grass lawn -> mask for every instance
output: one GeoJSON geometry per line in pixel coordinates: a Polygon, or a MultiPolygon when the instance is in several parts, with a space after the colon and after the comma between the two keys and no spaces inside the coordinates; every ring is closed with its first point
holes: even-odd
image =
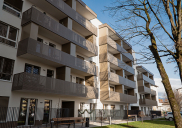
{"type": "Polygon", "coordinates": [[[103,128],[125,128],[129,127],[136,128],[171,128],[175,127],[174,124],[174,122],[172,121],[164,120],[162,121],[158,120],[150,121],[152,120],[147,120],[143,122],[143,125],[141,121],[133,122],[128,123],[129,126],[126,125],[128,124],[121,124],[113,125],[103,126],[103,128]]]}

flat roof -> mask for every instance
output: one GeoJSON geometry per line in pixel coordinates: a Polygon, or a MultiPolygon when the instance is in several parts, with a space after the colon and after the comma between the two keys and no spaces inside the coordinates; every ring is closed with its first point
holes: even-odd
{"type": "Polygon", "coordinates": [[[135,68],[143,73],[147,72],[153,76],[154,76],[154,74],[144,67],[142,66],[138,66],[135,68]]]}

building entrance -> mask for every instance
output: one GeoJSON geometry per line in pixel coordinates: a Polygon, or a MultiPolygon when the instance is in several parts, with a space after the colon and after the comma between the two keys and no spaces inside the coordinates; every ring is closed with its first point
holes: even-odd
{"type": "Polygon", "coordinates": [[[62,101],[62,117],[74,117],[74,105],[75,105],[74,101],[62,101]]]}

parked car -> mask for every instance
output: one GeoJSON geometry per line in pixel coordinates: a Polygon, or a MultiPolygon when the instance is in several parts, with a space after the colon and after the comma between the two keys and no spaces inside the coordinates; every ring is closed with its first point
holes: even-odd
{"type": "MultiPolygon", "coordinates": [[[[167,112],[166,116],[165,114],[165,119],[168,119],[169,121],[173,121],[173,113],[171,112],[167,112]]],[[[182,117],[182,112],[180,112],[181,114],[182,117]]]]}

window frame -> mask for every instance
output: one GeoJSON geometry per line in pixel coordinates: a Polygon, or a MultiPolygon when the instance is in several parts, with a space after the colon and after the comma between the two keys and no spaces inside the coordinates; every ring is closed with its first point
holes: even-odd
{"type": "Polygon", "coordinates": [[[25,1],[21,0],[22,2],[22,6],[20,10],[18,8],[14,7],[12,6],[14,5],[11,5],[5,1],[3,3],[2,9],[7,12],[10,13],[15,16],[21,19],[22,17],[22,16],[23,2],[25,1]],[[9,11],[5,8],[8,8],[10,10],[12,10],[10,11],[9,11]],[[12,11],[14,11],[16,13],[18,14],[14,14],[12,11]]]}
{"type": "Polygon", "coordinates": [[[38,67],[39,69],[39,74],[35,74],[35,75],[40,75],[41,71],[41,67],[34,65],[26,63],[25,62],[24,72],[29,73],[27,72],[26,71],[26,65],[28,65],[32,67],[31,72],[30,74],[34,74],[33,72],[34,67],[38,67]]]}
{"type": "Polygon", "coordinates": [[[11,82],[12,80],[13,73],[15,60],[4,57],[0,56],[0,58],[4,59],[2,61],[2,62],[0,62],[1,63],[2,63],[0,69],[0,74],[3,74],[10,75],[10,80],[1,79],[0,77],[0,80],[4,81],[8,81],[11,82]],[[12,62],[11,69],[11,73],[10,74],[8,73],[3,73],[3,70],[5,59],[11,60],[12,62]]]}
{"type": "Polygon", "coordinates": [[[5,44],[12,47],[17,48],[17,44],[19,32],[19,28],[18,30],[17,28],[5,23],[0,21],[0,24],[6,25],[8,27],[7,30],[6,37],[5,37],[1,35],[0,34],[0,38],[10,41],[15,43],[15,46],[10,45],[6,43],[0,42],[0,43],[5,44]],[[11,39],[9,39],[9,36],[10,28],[16,29],[17,30],[16,39],[15,41],[11,39]]]}

